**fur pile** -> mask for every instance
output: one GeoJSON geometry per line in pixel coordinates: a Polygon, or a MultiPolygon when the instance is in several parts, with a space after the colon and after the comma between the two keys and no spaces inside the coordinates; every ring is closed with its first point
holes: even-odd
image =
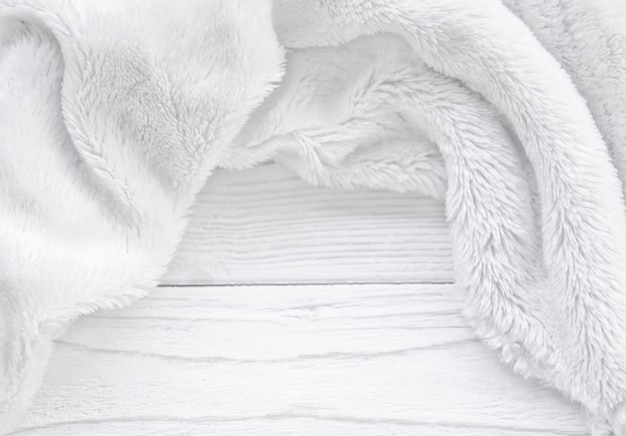
{"type": "Polygon", "coordinates": [[[122,306],[145,295],[160,279],[180,239],[196,194],[214,168],[245,168],[272,159],[285,164],[313,184],[345,189],[356,187],[419,192],[444,199],[454,247],[457,284],[467,290],[467,313],[479,336],[520,374],[539,379],[585,406],[593,435],[626,436],[626,170],[626,5],[620,0],[191,0],[179,3],[168,0],[0,0],[0,434],[13,428],[39,386],[55,336],[79,316],[103,308],[122,306]]]}

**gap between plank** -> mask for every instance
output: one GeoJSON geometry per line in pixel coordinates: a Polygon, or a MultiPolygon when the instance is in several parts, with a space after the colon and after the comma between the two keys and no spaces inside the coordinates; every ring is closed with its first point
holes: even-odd
{"type": "Polygon", "coordinates": [[[269,282],[257,283],[239,283],[235,282],[231,283],[218,283],[212,284],[208,283],[194,284],[159,284],[157,288],[176,288],[199,287],[267,287],[271,286],[276,287],[285,287],[296,286],[300,287],[309,286],[361,286],[392,285],[396,286],[417,285],[452,285],[455,283],[451,281],[430,282],[420,281],[409,281],[407,282],[353,282],[313,283],[309,282],[301,283],[296,282],[290,283],[273,283],[269,282]]]}

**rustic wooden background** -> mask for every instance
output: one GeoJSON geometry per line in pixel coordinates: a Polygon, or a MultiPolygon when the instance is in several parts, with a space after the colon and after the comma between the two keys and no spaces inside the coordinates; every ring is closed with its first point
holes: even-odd
{"type": "Polygon", "coordinates": [[[463,296],[454,288],[450,246],[441,203],[413,195],[373,192],[337,192],[311,188],[282,168],[270,165],[243,172],[219,172],[211,178],[200,197],[190,227],[163,285],[148,298],[125,310],[101,312],[80,320],[58,343],[40,394],[16,435],[33,436],[311,435],[544,436],[587,434],[580,410],[550,390],[514,375],[499,362],[497,355],[479,343],[461,314],[463,296]]]}

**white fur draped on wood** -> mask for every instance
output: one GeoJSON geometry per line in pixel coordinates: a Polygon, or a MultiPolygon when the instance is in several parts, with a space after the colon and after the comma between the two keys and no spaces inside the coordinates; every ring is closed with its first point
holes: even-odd
{"type": "Polygon", "coordinates": [[[523,376],[537,378],[585,406],[593,435],[626,435],[626,107],[626,4],[621,0],[338,0],[323,2],[307,0],[121,0],[90,2],[81,0],[0,0],[0,434],[11,430],[31,401],[44,373],[54,337],[79,316],[101,309],[126,305],[143,296],[159,282],[181,238],[194,197],[214,168],[246,168],[272,159],[284,164],[315,185],[346,189],[358,187],[419,192],[444,199],[454,248],[457,285],[466,290],[468,319],[486,344],[500,351],[503,360],[523,376]]]}

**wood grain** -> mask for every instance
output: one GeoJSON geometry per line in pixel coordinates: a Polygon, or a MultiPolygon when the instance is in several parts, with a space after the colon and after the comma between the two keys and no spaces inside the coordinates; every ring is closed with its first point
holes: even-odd
{"type": "Polygon", "coordinates": [[[451,282],[453,278],[451,247],[442,202],[415,195],[368,191],[348,192],[326,190],[311,187],[280,166],[268,165],[241,172],[218,171],[209,181],[199,197],[184,239],[163,284],[322,283],[356,283],[451,282]]]}
{"type": "Polygon", "coordinates": [[[501,364],[494,353],[478,342],[461,313],[461,298],[452,285],[451,248],[441,202],[410,195],[376,192],[337,192],[311,188],[275,164],[241,172],[218,172],[201,192],[185,238],[163,283],[150,297],[122,311],[96,313],[79,321],[57,342],[50,368],[36,402],[15,436],[125,436],[286,435],[527,436],[586,435],[585,426],[578,408],[532,381],[524,381],[501,364]]]}
{"type": "Polygon", "coordinates": [[[27,436],[138,435],[416,435],[442,436],[585,435],[585,428],[577,408],[551,392],[511,374],[488,349],[478,342],[460,314],[461,298],[451,285],[364,285],[160,287],[152,296],[123,311],[97,313],[78,322],[58,343],[48,374],[35,405],[16,434],[27,436]]]}

